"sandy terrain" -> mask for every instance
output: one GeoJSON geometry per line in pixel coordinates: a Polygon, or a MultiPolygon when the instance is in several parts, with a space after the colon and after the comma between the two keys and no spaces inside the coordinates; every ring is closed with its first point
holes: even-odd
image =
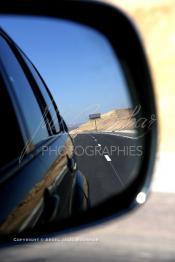
{"type": "Polygon", "coordinates": [[[97,119],[95,124],[95,120],[90,120],[87,122],[83,124],[78,128],[71,131],[70,134],[75,134],[84,132],[95,131],[112,131],[127,130],[134,129],[134,127],[135,119],[132,117],[133,111],[132,109],[117,109],[119,110],[114,110],[101,115],[101,118],[97,119]]]}

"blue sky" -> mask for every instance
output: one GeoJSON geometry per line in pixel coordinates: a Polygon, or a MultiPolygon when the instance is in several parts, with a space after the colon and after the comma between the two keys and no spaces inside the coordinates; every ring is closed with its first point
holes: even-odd
{"type": "Polygon", "coordinates": [[[131,107],[130,99],[125,81],[119,64],[108,41],[103,35],[92,29],[69,21],[59,20],[52,20],[44,18],[5,17],[0,16],[0,25],[13,39],[22,49],[36,66],[52,93],[61,113],[69,125],[82,122],[87,120],[90,113],[104,113],[116,108],[126,108],[131,107]]]}

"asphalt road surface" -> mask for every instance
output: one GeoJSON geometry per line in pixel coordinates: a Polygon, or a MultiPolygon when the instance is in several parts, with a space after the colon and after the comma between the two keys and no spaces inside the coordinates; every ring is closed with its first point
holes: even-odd
{"type": "Polygon", "coordinates": [[[86,133],[78,135],[74,138],[75,150],[78,166],[80,170],[86,177],[89,183],[90,199],[91,206],[94,206],[120,192],[128,185],[137,174],[140,166],[142,156],[143,148],[143,143],[142,139],[137,139],[131,135],[121,134],[95,133],[86,133]]]}

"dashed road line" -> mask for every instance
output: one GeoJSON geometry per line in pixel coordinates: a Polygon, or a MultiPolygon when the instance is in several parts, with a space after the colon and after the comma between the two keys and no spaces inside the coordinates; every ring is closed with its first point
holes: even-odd
{"type": "Polygon", "coordinates": [[[110,161],[110,166],[111,166],[114,172],[114,173],[122,186],[124,187],[124,184],[121,178],[120,177],[120,176],[117,171],[116,169],[110,161]]]}
{"type": "Polygon", "coordinates": [[[104,157],[105,157],[107,161],[112,161],[110,157],[108,155],[104,155],[104,157]]]}
{"type": "Polygon", "coordinates": [[[120,176],[117,171],[115,167],[113,166],[111,158],[107,155],[104,155],[104,156],[108,162],[111,162],[109,163],[114,172],[115,176],[115,178],[116,176],[122,186],[124,186],[124,184],[121,178],[120,177],[120,176]]]}

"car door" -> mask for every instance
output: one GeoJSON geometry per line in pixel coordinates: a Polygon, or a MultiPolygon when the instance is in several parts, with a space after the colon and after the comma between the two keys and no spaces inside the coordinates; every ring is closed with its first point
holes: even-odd
{"type": "Polygon", "coordinates": [[[61,116],[58,109],[56,104],[47,86],[43,79],[35,67],[25,54],[24,54],[20,48],[17,48],[20,55],[27,66],[26,73],[29,79],[34,80],[33,85],[36,85],[36,88],[38,88],[39,92],[38,96],[41,96],[44,100],[45,113],[48,112],[50,116],[51,121],[49,121],[49,125],[52,130],[53,142],[48,145],[44,145],[42,151],[41,160],[48,170],[48,173],[51,173],[53,177],[55,177],[54,187],[52,188],[50,185],[50,191],[53,192],[55,188],[58,193],[59,201],[58,215],[58,219],[68,217],[71,213],[71,207],[76,175],[74,172],[76,169],[76,163],[74,157],[74,149],[73,142],[68,132],[67,128],[65,128],[64,120],[61,116]],[[58,173],[58,166],[61,169],[58,173]]]}
{"type": "Polygon", "coordinates": [[[27,228],[31,228],[36,225],[41,218],[49,221],[55,215],[64,214],[62,217],[66,216],[69,212],[70,206],[71,190],[73,178],[70,173],[67,163],[69,158],[68,156],[67,143],[70,143],[69,153],[73,151],[72,143],[68,142],[69,138],[68,134],[62,131],[58,120],[56,121],[53,116],[53,109],[48,108],[47,103],[37,83],[24,60],[17,51],[17,49],[7,36],[1,33],[0,38],[0,61],[1,79],[3,84],[2,88],[8,103],[2,103],[3,108],[1,112],[6,123],[9,111],[13,115],[14,123],[3,125],[3,142],[6,142],[6,146],[2,146],[2,149],[7,151],[6,158],[2,162],[0,173],[0,199],[5,201],[0,202],[0,232],[5,234],[13,232],[20,232],[27,228]],[[46,218],[43,214],[47,214],[46,218]]]}

